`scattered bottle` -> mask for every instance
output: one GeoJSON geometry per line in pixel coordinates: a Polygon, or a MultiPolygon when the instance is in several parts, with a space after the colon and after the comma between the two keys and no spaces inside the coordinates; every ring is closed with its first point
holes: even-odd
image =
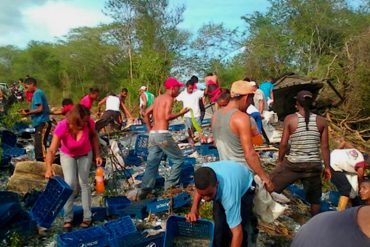
{"type": "Polygon", "coordinates": [[[97,193],[103,193],[105,191],[104,178],[104,171],[103,167],[98,167],[96,170],[96,178],[95,176],[96,182],[96,189],[95,189],[97,193]]]}

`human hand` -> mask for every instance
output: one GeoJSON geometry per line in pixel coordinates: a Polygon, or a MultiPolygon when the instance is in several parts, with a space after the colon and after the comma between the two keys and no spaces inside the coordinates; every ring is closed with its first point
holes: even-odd
{"type": "Polygon", "coordinates": [[[20,112],[21,115],[26,116],[27,116],[29,111],[24,109],[21,109],[20,112]]]}
{"type": "Polygon", "coordinates": [[[275,188],[275,187],[270,178],[265,178],[264,180],[263,178],[263,183],[267,191],[270,193],[274,192],[275,188]]]}
{"type": "Polygon", "coordinates": [[[323,172],[323,176],[325,180],[329,181],[331,178],[331,172],[329,167],[325,167],[325,168],[323,172]]]}
{"type": "Polygon", "coordinates": [[[190,108],[186,107],[182,109],[180,113],[183,114],[184,114],[190,111],[190,108]]]}
{"type": "Polygon", "coordinates": [[[98,155],[95,159],[96,165],[98,167],[99,167],[103,164],[101,163],[103,162],[101,157],[99,156],[98,155]]]}
{"type": "Polygon", "coordinates": [[[53,171],[52,167],[47,167],[46,170],[45,175],[44,175],[46,179],[48,179],[54,176],[55,176],[55,172],[53,171]]]}
{"type": "Polygon", "coordinates": [[[199,217],[199,213],[198,212],[194,212],[192,211],[186,215],[185,216],[186,220],[191,223],[193,223],[197,221],[199,217]]]}

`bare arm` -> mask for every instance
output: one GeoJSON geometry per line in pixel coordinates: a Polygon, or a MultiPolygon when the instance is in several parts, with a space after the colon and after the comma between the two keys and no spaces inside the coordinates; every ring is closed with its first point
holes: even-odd
{"type": "Polygon", "coordinates": [[[201,199],[201,197],[199,193],[195,189],[194,198],[193,196],[193,201],[190,213],[186,215],[187,220],[190,222],[195,222],[199,217],[199,206],[201,199]]]}
{"type": "Polygon", "coordinates": [[[52,164],[54,160],[55,156],[56,153],[60,145],[60,139],[58,136],[54,135],[53,136],[52,141],[49,148],[48,148],[45,161],[46,167],[45,178],[49,178],[53,176],[54,174],[54,172],[52,170],[52,164]]]}
{"type": "Polygon", "coordinates": [[[271,100],[274,101],[274,94],[272,89],[270,92],[271,100]]]}
{"type": "Polygon", "coordinates": [[[178,113],[172,113],[172,109],[173,101],[168,101],[166,105],[164,106],[168,109],[165,112],[165,117],[166,121],[168,121],[178,118],[178,117],[183,115],[189,111],[189,109],[185,108],[184,108],[178,113]]]}
{"type": "Polygon", "coordinates": [[[42,112],[43,110],[43,105],[41,104],[39,105],[38,105],[36,109],[32,110],[31,110],[27,112],[24,110],[21,111],[21,114],[25,116],[27,116],[37,114],[42,112]]]}
{"type": "Polygon", "coordinates": [[[151,127],[150,117],[153,113],[154,105],[153,103],[147,110],[144,115],[144,121],[147,127],[148,131],[149,132],[150,132],[152,125],[151,127]]]}
{"type": "Polygon", "coordinates": [[[142,114],[143,113],[144,113],[147,103],[147,98],[143,92],[140,96],[140,97],[142,101],[142,105],[140,106],[142,114]]]}
{"type": "Polygon", "coordinates": [[[131,114],[123,102],[121,102],[121,109],[125,115],[127,119],[128,118],[131,119],[133,118],[131,114]]]}
{"type": "Polygon", "coordinates": [[[322,157],[324,161],[325,167],[324,174],[325,178],[329,180],[331,178],[330,165],[330,157],[329,144],[328,127],[325,119],[320,119],[321,124],[323,125],[323,129],[321,133],[321,149],[322,157]]]}
{"type": "Polygon", "coordinates": [[[93,131],[92,138],[91,142],[93,150],[97,165],[99,166],[101,163],[101,161],[99,163],[98,159],[100,159],[101,160],[100,151],[99,141],[97,132],[94,129],[93,131]]]}
{"type": "Polygon", "coordinates": [[[283,129],[282,139],[281,139],[279,147],[278,162],[279,163],[283,162],[284,158],[286,154],[288,143],[289,138],[290,134],[289,127],[289,123],[292,118],[291,116],[287,116],[284,120],[283,129]]]}
{"type": "Polygon", "coordinates": [[[98,107],[98,112],[100,112],[100,109],[101,105],[106,103],[107,97],[103,98],[100,102],[99,100],[98,107]]]}
{"type": "Polygon", "coordinates": [[[232,239],[230,247],[238,247],[242,246],[243,236],[243,232],[241,224],[240,224],[235,227],[231,229],[232,235],[232,239]]]}
{"type": "Polygon", "coordinates": [[[267,191],[272,192],[273,190],[273,186],[271,181],[269,177],[265,172],[261,165],[259,157],[254,149],[252,141],[252,137],[250,119],[246,114],[242,113],[234,113],[238,115],[232,117],[231,128],[235,127],[237,134],[240,138],[240,142],[244,152],[245,158],[249,166],[262,180],[265,183],[267,191]]]}

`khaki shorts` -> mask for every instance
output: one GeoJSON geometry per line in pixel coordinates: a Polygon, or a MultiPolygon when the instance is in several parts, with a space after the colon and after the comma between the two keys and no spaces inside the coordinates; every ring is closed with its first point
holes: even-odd
{"type": "Polygon", "coordinates": [[[306,196],[308,202],[312,204],[320,204],[320,202],[322,191],[322,181],[321,183],[322,166],[320,162],[306,162],[292,163],[285,159],[283,163],[274,170],[270,175],[272,181],[275,186],[275,192],[280,193],[288,186],[298,180],[302,182],[306,196]]]}

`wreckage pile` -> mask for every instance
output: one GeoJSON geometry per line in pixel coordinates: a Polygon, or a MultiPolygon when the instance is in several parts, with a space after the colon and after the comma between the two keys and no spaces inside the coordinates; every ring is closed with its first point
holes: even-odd
{"type": "MultiPolygon", "coordinates": [[[[1,223],[0,238],[4,245],[17,241],[39,246],[72,246],[90,243],[96,246],[104,246],[109,242],[109,246],[154,246],[149,244],[153,243],[161,247],[166,234],[166,240],[171,239],[171,245],[164,246],[192,246],[207,246],[213,237],[209,232],[213,226],[208,220],[199,225],[199,230],[194,226],[189,227],[182,217],[170,221],[174,215],[182,216],[189,211],[193,192],[193,174],[195,169],[205,163],[214,161],[218,159],[217,149],[210,144],[197,145],[193,146],[187,143],[187,135],[183,124],[171,125],[172,133],[186,157],[181,177],[182,187],[171,191],[163,191],[163,184],[171,168],[171,164],[163,157],[157,179],[157,188],[153,195],[152,199],[136,202],[130,199],[135,198],[144,171],[147,152],[147,137],[144,126],[131,126],[128,131],[104,136],[101,139],[105,159],[105,176],[106,190],[104,194],[93,193],[93,213],[94,227],[84,230],[76,229],[70,233],[62,233],[63,222],[60,202],[53,210],[53,217],[48,219],[49,224],[43,224],[42,220],[34,216],[37,212],[37,205],[42,205],[44,199],[43,194],[47,193],[51,180],[43,193],[47,181],[43,178],[44,170],[44,163],[28,161],[32,156],[32,151],[29,147],[31,140],[18,137],[14,144],[14,135],[13,140],[14,147],[22,146],[27,148],[19,157],[11,157],[10,166],[3,166],[7,171],[15,169],[13,173],[1,172],[1,192],[9,196],[10,191],[17,192],[11,202],[14,208],[12,217],[5,222],[0,210],[1,223]],[[25,220],[21,225],[17,222],[20,216],[25,220]],[[133,244],[129,245],[128,239],[132,239],[133,244]],[[75,241],[73,245],[67,241],[71,240],[75,241]],[[190,231],[191,235],[181,234],[190,231]],[[122,229],[128,229],[127,232],[122,233],[122,229]],[[124,237],[125,243],[120,242],[124,237]]],[[[302,189],[297,186],[289,189],[285,194],[289,199],[288,207],[284,214],[272,223],[268,224],[261,221],[259,225],[259,231],[258,246],[289,246],[295,233],[309,218],[308,206],[302,194],[302,189]]],[[[271,146],[266,146],[257,148],[264,166],[268,171],[274,168],[277,155],[277,149],[271,146]]],[[[201,210],[202,218],[211,219],[212,207],[210,203],[203,203],[201,210]]],[[[74,208],[74,224],[78,225],[82,220],[82,207],[77,204],[74,208]]],[[[212,136],[208,120],[203,127],[205,135],[212,136]]],[[[62,171],[58,165],[54,165],[56,174],[62,177],[62,171]]],[[[95,187],[94,182],[95,171],[91,171],[91,188],[95,187]]],[[[57,183],[61,188],[53,190],[64,192],[68,189],[57,183]]]]}

